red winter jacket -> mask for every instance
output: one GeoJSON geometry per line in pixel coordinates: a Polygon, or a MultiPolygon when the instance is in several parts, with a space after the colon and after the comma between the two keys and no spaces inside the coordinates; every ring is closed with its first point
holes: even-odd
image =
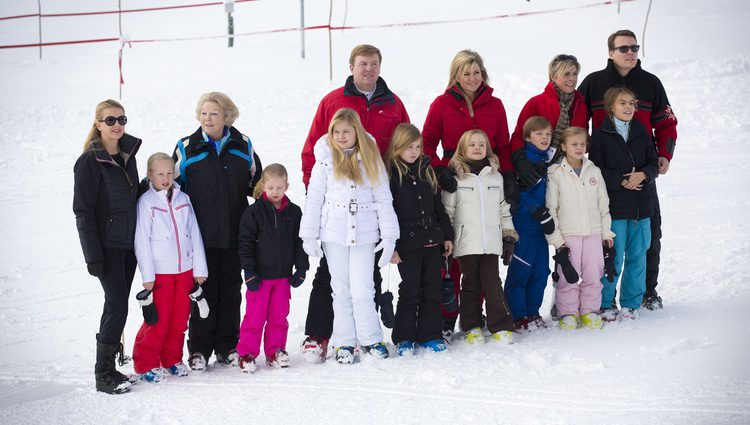
{"type": "Polygon", "coordinates": [[[516,171],[510,160],[510,148],[508,126],[505,109],[502,102],[499,98],[492,96],[493,89],[486,85],[482,85],[473,101],[474,117],[470,116],[465,100],[456,85],[448,89],[434,100],[429,109],[422,133],[424,153],[430,157],[433,167],[447,166],[457,147],[459,139],[464,132],[474,129],[480,129],[487,133],[491,150],[498,155],[501,171],[516,171]],[[442,142],[443,158],[438,158],[436,149],[442,142]]]}
{"type": "MultiPolygon", "coordinates": [[[[529,99],[521,111],[514,131],[511,137],[511,152],[524,148],[523,129],[524,124],[531,116],[541,116],[547,119],[554,130],[560,115],[560,105],[558,95],[551,80],[547,85],[542,93],[529,99]]],[[[588,130],[588,111],[583,97],[579,92],[575,91],[573,101],[569,113],[571,127],[581,127],[588,130]]]]}
{"type": "Polygon", "coordinates": [[[301,154],[302,163],[303,181],[306,189],[309,183],[310,175],[315,162],[314,151],[315,144],[322,136],[328,132],[328,127],[334,114],[341,108],[351,108],[357,112],[366,131],[374,137],[382,156],[388,148],[394,129],[401,123],[410,123],[409,117],[402,102],[394,93],[390,91],[383,79],[379,78],[376,84],[376,89],[370,101],[357,90],[353,82],[353,77],[349,76],[344,86],[332,91],[321,100],[312,123],[301,154]]]}

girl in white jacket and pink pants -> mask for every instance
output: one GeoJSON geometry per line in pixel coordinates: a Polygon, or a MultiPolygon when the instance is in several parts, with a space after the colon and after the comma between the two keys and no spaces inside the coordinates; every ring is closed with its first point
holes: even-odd
{"type": "Polygon", "coordinates": [[[546,206],[555,222],[555,231],[547,236],[548,242],[558,250],[564,246],[568,248],[570,260],[580,278],[580,282],[567,282],[561,268],[557,270],[559,278],[555,285],[555,300],[561,328],[568,330],[575,329],[580,321],[585,327],[597,329],[602,327],[602,321],[598,314],[601,303],[602,286],[600,280],[604,273],[603,243],[611,248],[615,234],[611,231],[611,218],[609,212],[609,200],[605,184],[600,169],[585,157],[588,135],[585,129],[578,127],[570,127],[562,133],[561,148],[565,155],[559,164],[551,165],[548,170],[548,183],[546,195],[546,206]]]}
{"type": "Polygon", "coordinates": [[[354,351],[357,344],[366,352],[377,358],[386,358],[389,354],[383,340],[383,335],[375,307],[373,272],[376,251],[383,249],[379,266],[384,267],[391,260],[399,234],[398,222],[393,208],[387,173],[375,143],[366,133],[356,111],[343,107],[334,114],[327,134],[315,146],[315,162],[311,176],[300,231],[304,249],[310,257],[321,257],[324,251],[330,269],[334,316],[331,341],[336,350],[336,358],[339,363],[349,364],[354,362],[354,351]],[[322,242],[322,250],[317,243],[322,242]]]}
{"type": "Polygon", "coordinates": [[[137,207],[137,221],[135,239],[135,251],[145,290],[153,290],[153,300],[159,320],[153,326],[144,322],[136,337],[133,351],[134,369],[146,381],[157,382],[162,379],[162,366],[172,375],[183,376],[188,375],[188,369],[182,361],[183,347],[191,306],[189,294],[195,283],[202,284],[208,275],[208,271],[202,238],[189,197],[181,191],[179,185],[173,182],[174,162],[168,154],[157,153],[148,158],[149,190],[140,197],[137,207]]]}

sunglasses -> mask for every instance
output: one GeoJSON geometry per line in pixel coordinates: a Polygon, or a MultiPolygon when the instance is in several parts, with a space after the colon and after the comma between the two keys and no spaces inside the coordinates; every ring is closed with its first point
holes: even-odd
{"type": "Polygon", "coordinates": [[[572,61],[577,62],[577,58],[575,56],[566,54],[558,54],[554,59],[554,61],[572,61]]]}
{"type": "Polygon", "coordinates": [[[640,50],[640,45],[635,45],[614,47],[612,50],[616,50],[620,52],[621,53],[625,54],[629,51],[627,50],[632,50],[632,52],[636,53],[640,50]]]}
{"type": "Polygon", "coordinates": [[[118,116],[120,117],[108,116],[102,120],[96,120],[99,122],[103,122],[108,126],[113,126],[116,122],[123,126],[127,124],[127,117],[124,115],[118,116]]]}

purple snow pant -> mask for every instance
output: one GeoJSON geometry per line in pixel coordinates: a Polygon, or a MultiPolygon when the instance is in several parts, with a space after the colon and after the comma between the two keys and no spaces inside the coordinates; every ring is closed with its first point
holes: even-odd
{"type": "Polygon", "coordinates": [[[265,358],[269,358],[278,350],[285,350],[288,330],[288,323],[287,318],[290,308],[291,287],[288,278],[280,278],[278,279],[262,280],[257,291],[246,291],[246,311],[240,329],[239,341],[236,348],[239,356],[251,355],[255,358],[259,356],[261,339],[263,335],[265,358]]]}
{"type": "Polygon", "coordinates": [[[604,273],[604,265],[602,239],[600,234],[585,236],[564,236],[565,244],[570,250],[570,259],[573,266],[578,273],[581,280],[579,284],[567,282],[561,269],[558,265],[559,281],[555,284],[556,294],[555,300],[559,317],[566,315],[584,315],[590,312],[599,310],[601,305],[602,287],[600,280],[604,273]]]}

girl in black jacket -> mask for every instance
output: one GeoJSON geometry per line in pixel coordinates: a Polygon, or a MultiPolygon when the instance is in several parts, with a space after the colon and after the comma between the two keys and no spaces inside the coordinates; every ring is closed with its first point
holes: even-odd
{"type": "Polygon", "coordinates": [[[400,285],[395,324],[392,337],[400,355],[412,355],[416,344],[436,352],[446,350],[441,331],[442,323],[440,307],[441,299],[441,250],[445,249],[444,256],[450,256],[452,249],[453,230],[437,190],[437,180],[428,158],[422,152],[422,138],[419,130],[411,124],[400,124],[395,131],[386,156],[394,207],[399,222],[400,234],[391,262],[397,264],[402,280],[400,285]]]}
{"type": "Polygon", "coordinates": [[[612,230],[615,234],[614,245],[616,252],[614,261],[617,274],[621,276],[620,302],[622,309],[619,313],[613,303],[616,291],[617,277],[612,283],[603,277],[602,304],[601,316],[603,320],[625,319],[637,319],[646,287],[646,253],[651,243],[650,218],[654,212],[653,198],[654,181],[658,175],[658,161],[655,146],[642,123],[633,119],[636,107],[636,100],[633,91],[623,87],[616,87],[605,91],[604,101],[608,116],[603,123],[592,135],[589,158],[601,171],[605,181],[610,202],[609,208],[612,219],[612,230]]]}
{"type": "Polygon", "coordinates": [[[128,377],[115,370],[115,357],[121,350],[120,340],[126,321],[128,309],[128,298],[136,266],[134,251],[134,239],[136,219],[136,205],[139,180],[135,155],[142,141],[125,133],[126,116],[122,104],[110,99],[99,103],[96,108],[94,123],[84,144],[83,152],[74,165],[74,190],[73,209],[82,248],[89,274],[99,279],[104,291],[105,301],[98,334],[95,370],[96,387],[98,391],[115,394],[129,391],[131,383],[128,377]]]}

